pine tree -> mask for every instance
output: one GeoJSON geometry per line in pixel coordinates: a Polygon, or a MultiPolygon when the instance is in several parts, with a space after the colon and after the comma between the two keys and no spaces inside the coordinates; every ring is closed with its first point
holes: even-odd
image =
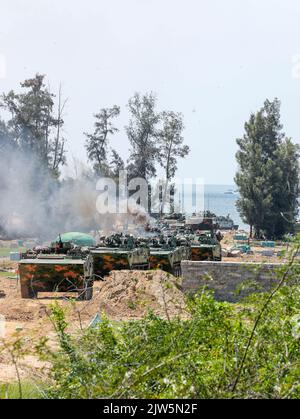
{"type": "Polygon", "coordinates": [[[256,237],[260,237],[263,233],[266,237],[273,238],[280,237],[288,231],[291,231],[297,215],[299,186],[299,165],[298,160],[299,148],[289,140],[285,138],[280,120],[280,101],[276,99],[272,102],[266,100],[263,107],[256,113],[251,114],[249,121],[245,125],[245,133],[243,138],[237,139],[239,149],[236,156],[239,167],[235,178],[240,194],[240,198],[237,203],[237,207],[244,222],[248,223],[252,229],[254,227],[256,237]]]}
{"type": "Polygon", "coordinates": [[[86,144],[85,144],[89,160],[93,163],[93,167],[95,172],[98,176],[109,175],[108,151],[108,147],[109,137],[118,132],[118,129],[113,125],[112,120],[117,117],[120,113],[120,108],[116,105],[111,108],[105,108],[101,109],[99,113],[94,115],[95,119],[94,128],[94,132],[91,134],[85,133],[86,139],[86,144]]]}

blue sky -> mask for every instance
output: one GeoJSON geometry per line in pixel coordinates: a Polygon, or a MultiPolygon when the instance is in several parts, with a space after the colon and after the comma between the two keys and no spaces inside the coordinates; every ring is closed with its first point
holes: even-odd
{"type": "Polygon", "coordinates": [[[182,177],[203,177],[206,183],[231,184],[236,170],[235,156],[236,148],[235,138],[243,134],[243,126],[250,113],[258,109],[266,98],[280,97],[282,104],[282,115],[285,131],[297,143],[300,139],[300,65],[300,2],[296,0],[185,0],[87,0],[83,1],[71,0],[54,1],[44,0],[1,0],[0,19],[0,84],[0,91],[15,89],[19,82],[39,72],[47,75],[51,88],[56,91],[61,81],[65,97],[69,97],[65,119],[70,163],[72,155],[86,162],[83,131],[91,131],[93,120],[92,115],[102,107],[120,104],[122,111],[118,124],[120,131],[111,144],[126,157],[128,153],[128,143],[123,130],[128,118],[126,102],[135,91],[157,93],[159,109],[179,111],[184,114],[186,143],[191,146],[191,155],[179,164],[178,175],[182,177]]]}

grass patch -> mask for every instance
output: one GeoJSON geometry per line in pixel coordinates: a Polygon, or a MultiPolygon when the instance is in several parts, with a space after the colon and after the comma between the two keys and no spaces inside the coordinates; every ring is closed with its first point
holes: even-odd
{"type": "Polygon", "coordinates": [[[10,275],[10,273],[8,272],[0,272],[0,277],[6,277],[10,275]]]}
{"type": "Polygon", "coordinates": [[[0,271],[0,276],[9,277],[13,277],[14,275],[17,279],[17,275],[15,274],[15,270],[11,270],[13,271],[3,271],[5,272],[0,271]]]}
{"type": "Polygon", "coordinates": [[[18,279],[18,276],[13,272],[0,272],[0,278],[16,279],[18,279]]]}
{"type": "Polygon", "coordinates": [[[25,252],[26,250],[26,248],[22,247],[16,248],[12,248],[14,249],[7,247],[0,247],[0,257],[9,257],[11,251],[12,252],[25,252]]]}
{"type": "MultiPolygon", "coordinates": [[[[22,390],[22,398],[25,399],[39,399],[43,397],[42,392],[42,386],[33,383],[27,382],[25,382],[21,384],[22,390]]],[[[18,383],[12,383],[10,384],[0,384],[0,399],[21,399],[20,394],[19,387],[18,383]]]]}

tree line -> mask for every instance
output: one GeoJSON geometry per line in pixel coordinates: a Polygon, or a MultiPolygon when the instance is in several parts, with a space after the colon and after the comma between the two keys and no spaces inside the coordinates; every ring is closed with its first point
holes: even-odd
{"type": "MultiPolygon", "coordinates": [[[[245,132],[242,138],[237,139],[238,150],[236,156],[238,167],[235,180],[240,196],[237,202],[237,208],[244,222],[250,225],[251,233],[254,237],[278,238],[293,230],[298,214],[299,176],[299,146],[284,134],[280,114],[281,103],[277,98],[272,101],[266,100],[262,108],[251,114],[249,120],[245,124],[245,132]]],[[[165,185],[166,189],[175,176],[179,159],[187,156],[190,150],[183,137],[184,126],[182,113],[172,111],[157,111],[157,97],[152,93],[136,93],[128,100],[129,120],[123,131],[129,142],[129,159],[125,161],[111,144],[114,136],[118,131],[116,123],[121,111],[118,105],[100,109],[94,116],[93,132],[85,132],[82,137],[93,175],[117,178],[120,170],[127,169],[129,178],[140,177],[149,181],[156,176],[158,166],[164,171],[165,185]]],[[[0,109],[4,114],[0,116],[0,166],[9,165],[10,151],[17,151],[36,161],[38,167],[59,182],[62,167],[66,164],[66,138],[64,132],[64,112],[67,101],[63,99],[61,89],[56,96],[45,84],[45,75],[38,75],[21,83],[21,92],[11,91],[0,96],[0,109]]]]}
{"type": "MultiPolygon", "coordinates": [[[[184,144],[183,130],[184,130],[183,116],[180,112],[168,111],[158,112],[157,107],[157,98],[154,93],[136,93],[128,100],[129,118],[128,123],[125,127],[125,133],[128,139],[130,147],[130,155],[126,163],[115,149],[110,144],[113,137],[118,131],[115,123],[121,111],[119,106],[115,105],[111,107],[103,108],[94,115],[94,128],[92,133],[82,133],[88,160],[96,176],[108,176],[117,177],[120,169],[127,169],[129,177],[142,177],[148,181],[156,176],[157,164],[163,169],[165,174],[165,179],[168,183],[175,176],[178,158],[185,158],[189,152],[189,147],[184,144]]],[[[7,112],[10,116],[6,121],[0,117],[0,157],[4,158],[4,151],[16,149],[38,160],[41,166],[47,169],[52,176],[59,179],[61,167],[66,163],[66,139],[64,133],[64,121],[63,117],[66,101],[62,97],[61,88],[57,98],[45,84],[45,76],[38,74],[34,78],[25,80],[21,85],[22,93],[17,93],[13,90],[6,94],[2,94],[0,101],[0,108],[7,112]]]]}

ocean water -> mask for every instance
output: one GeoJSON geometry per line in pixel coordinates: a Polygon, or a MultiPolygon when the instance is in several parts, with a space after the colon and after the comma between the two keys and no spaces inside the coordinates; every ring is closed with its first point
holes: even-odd
{"type": "Polygon", "coordinates": [[[230,216],[234,222],[234,223],[239,225],[239,228],[248,230],[249,226],[245,225],[242,220],[236,208],[236,202],[239,197],[238,193],[235,185],[205,185],[204,190],[204,204],[205,210],[209,210],[219,216],[219,215],[230,216]],[[228,190],[233,191],[233,194],[226,194],[228,190]]]}
{"type": "MultiPolygon", "coordinates": [[[[233,220],[235,224],[238,224],[240,229],[249,230],[249,226],[244,224],[236,208],[236,202],[239,196],[235,185],[204,185],[204,209],[210,211],[214,213],[218,216],[225,216],[229,215],[233,220]],[[232,194],[226,194],[227,191],[232,191],[232,194]]],[[[185,212],[193,212],[193,208],[185,208],[185,212]]]]}

